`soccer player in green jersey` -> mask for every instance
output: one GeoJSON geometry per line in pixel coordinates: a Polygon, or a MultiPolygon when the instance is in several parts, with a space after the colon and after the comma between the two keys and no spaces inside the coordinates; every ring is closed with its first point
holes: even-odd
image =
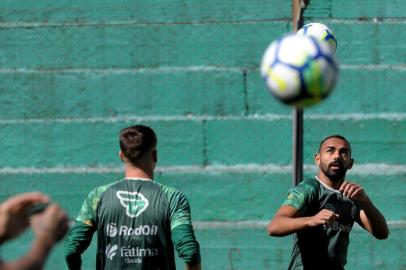
{"type": "Polygon", "coordinates": [[[184,261],[188,270],[200,270],[200,249],[192,228],[190,207],[186,197],[178,190],[153,181],[155,168],[157,161],[157,139],[153,130],[147,126],[137,125],[122,129],[119,138],[121,151],[119,155],[125,166],[125,178],[107,185],[96,187],[85,200],[75,224],[68,234],[65,243],[65,258],[69,269],[81,269],[81,255],[90,244],[93,233],[97,232],[98,239],[97,244],[96,269],[140,269],[168,270],[175,269],[174,248],[184,261]]]}
{"type": "Polygon", "coordinates": [[[355,221],[362,227],[378,239],[387,239],[389,232],[385,218],[374,205],[365,191],[361,186],[344,180],[347,170],[351,169],[354,161],[351,156],[351,147],[349,142],[343,137],[339,135],[333,135],[326,138],[320,143],[319,150],[315,157],[315,162],[319,169],[316,177],[312,179],[307,179],[289,190],[287,198],[268,225],[268,231],[271,236],[284,236],[295,233],[292,255],[288,269],[296,270],[301,269],[326,269],[333,270],[345,268],[349,239],[349,234],[355,221]]]}

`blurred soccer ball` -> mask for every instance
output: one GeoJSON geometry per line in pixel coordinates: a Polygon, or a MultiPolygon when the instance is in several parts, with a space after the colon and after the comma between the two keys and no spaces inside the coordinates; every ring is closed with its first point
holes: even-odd
{"type": "Polygon", "coordinates": [[[337,44],[337,40],[336,40],[334,32],[325,25],[320,23],[310,23],[305,25],[300,29],[298,30],[297,34],[300,35],[312,36],[321,41],[326,43],[330,47],[333,52],[336,52],[337,44]]]}
{"type": "Polygon", "coordinates": [[[327,97],[333,89],[336,83],[338,76],[338,66],[336,61],[334,52],[331,51],[326,44],[308,36],[298,35],[291,33],[284,36],[270,44],[263,55],[260,70],[265,83],[271,94],[281,101],[289,105],[303,108],[317,103],[327,97]]]}

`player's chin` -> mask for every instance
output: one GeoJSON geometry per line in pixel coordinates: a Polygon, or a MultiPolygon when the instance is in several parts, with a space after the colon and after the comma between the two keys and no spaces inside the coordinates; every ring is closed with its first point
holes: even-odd
{"type": "Polygon", "coordinates": [[[331,169],[331,167],[328,171],[328,174],[327,174],[331,181],[332,179],[333,183],[335,181],[339,181],[345,176],[346,170],[342,169],[331,169]]]}

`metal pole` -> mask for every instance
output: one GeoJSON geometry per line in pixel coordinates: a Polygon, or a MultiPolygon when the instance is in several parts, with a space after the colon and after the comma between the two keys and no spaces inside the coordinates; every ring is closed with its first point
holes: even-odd
{"type": "MultiPolygon", "coordinates": [[[[293,127],[292,131],[293,139],[293,176],[292,174],[293,181],[293,185],[297,185],[302,180],[303,176],[303,109],[295,107],[293,109],[293,122],[292,120],[293,127]]],[[[295,32],[303,26],[303,14],[306,7],[310,0],[306,1],[302,0],[293,0],[292,13],[292,22],[293,32],[295,32]]]]}
{"type": "Polygon", "coordinates": [[[303,110],[299,108],[294,108],[293,111],[293,185],[297,185],[301,181],[303,177],[303,110]]]}

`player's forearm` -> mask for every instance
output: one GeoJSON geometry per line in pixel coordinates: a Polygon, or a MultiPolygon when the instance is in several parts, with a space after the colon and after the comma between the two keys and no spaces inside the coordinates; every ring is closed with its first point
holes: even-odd
{"type": "Polygon", "coordinates": [[[268,232],[270,236],[278,236],[276,237],[285,236],[291,234],[310,227],[310,217],[298,217],[292,218],[294,217],[279,216],[275,216],[275,217],[270,223],[267,228],[268,232]]]}
{"type": "Polygon", "coordinates": [[[82,263],[81,259],[81,255],[87,248],[90,244],[95,228],[81,222],[77,221],[72,227],[67,236],[65,240],[64,246],[65,260],[69,269],[72,270],[80,269],[82,263]]]}
{"type": "MultiPolygon", "coordinates": [[[[172,239],[174,246],[177,251],[179,255],[184,261],[188,267],[197,267],[201,263],[200,248],[199,244],[197,241],[194,234],[193,227],[190,225],[183,224],[178,226],[172,230],[172,239]]],[[[201,269],[199,268],[185,268],[188,269],[201,269]]]]}
{"type": "Polygon", "coordinates": [[[366,199],[361,205],[364,213],[366,217],[366,220],[361,218],[364,227],[373,235],[378,239],[385,239],[387,238],[389,234],[389,230],[385,219],[378,209],[377,209],[369,198],[366,199]]]}

